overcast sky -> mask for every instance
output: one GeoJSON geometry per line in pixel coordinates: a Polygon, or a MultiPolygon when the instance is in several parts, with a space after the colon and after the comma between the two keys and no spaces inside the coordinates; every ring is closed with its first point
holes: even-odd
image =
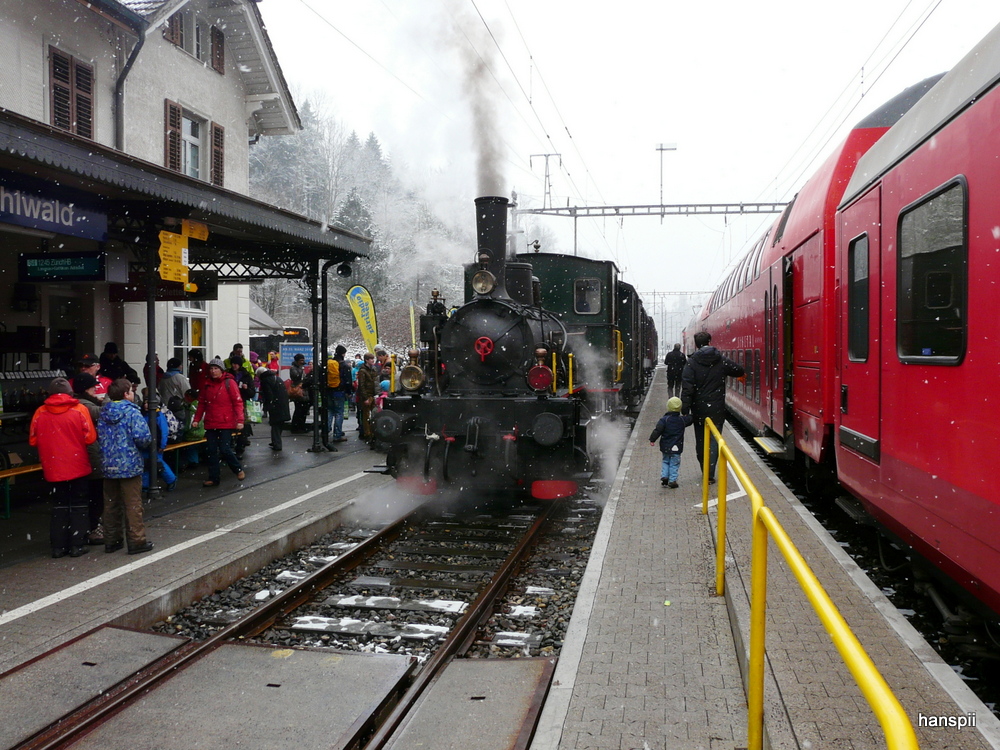
{"type": "MultiPolygon", "coordinates": [[[[847,127],[907,86],[951,67],[1000,21],[1000,4],[995,0],[839,0],[835,3],[786,0],[692,2],[521,0],[266,0],[259,5],[283,71],[299,100],[320,90],[337,117],[363,136],[373,130],[398,170],[423,188],[448,215],[473,224],[472,200],[482,191],[476,170],[473,112],[475,99],[497,135],[484,139],[496,146],[497,183],[503,196],[516,191],[522,206],[541,207],[545,196],[545,160],[535,154],[562,154],[549,159],[552,203],[557,206],[659,204],[662,157],[664,203],[776,202],[791,199],[819,162],[844,137],[847,127]],[[482,61],[479,79],[470,78],[470,61],[482,61]],[[658,144],[676,144],[676,151],[657,152],[658,144]]],[[[628,280],[643,292],[709,290],[773,218],[751,217],[580,219],[577,225],[580,254],[616,260],[628,280]]],[[[541,220],[546,251],[573,252],[573,220],[548,216],[541,220]]]]}

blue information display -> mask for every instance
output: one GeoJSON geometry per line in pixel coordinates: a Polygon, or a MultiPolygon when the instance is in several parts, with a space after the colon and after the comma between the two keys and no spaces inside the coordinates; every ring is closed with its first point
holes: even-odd
{"type": "Polygon", "coordinates": [[[279,364],[282,369],[286,369],[291,366],[294,356],[301,353],[306,357],[306,365],[311,365],[313,358],[313,345],[308,343],[298,344],[281,343],[279,346],[279,364]]]}

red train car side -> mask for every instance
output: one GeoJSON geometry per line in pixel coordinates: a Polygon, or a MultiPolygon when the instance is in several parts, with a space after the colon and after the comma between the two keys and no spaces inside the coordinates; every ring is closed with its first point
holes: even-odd
{"type": "Polygon", "coordinates": [[[697,324],[713,334],[713,344],[748,368],[746,383],[731,383],[728,400],[734,415],[764,438],[769,450],[831,468],[840,483],[886,528],[996,615],[1000,612],[1000,508],[988,468],[1000,451],[995,341],[1000,341],[1000,318],[994,310],[1000,276],[1000,216],[995,207],[1000,178],[1000,26],[950,72],[912,87],[859,124],[716,291],[697,324]]]}

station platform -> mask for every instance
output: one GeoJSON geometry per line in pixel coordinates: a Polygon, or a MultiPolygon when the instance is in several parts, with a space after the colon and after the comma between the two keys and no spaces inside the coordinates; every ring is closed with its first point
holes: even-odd
{"type": "MultiPolygon", "coordinates": [[[[154,545],[152,552],[131,556],[122,551],[107,555],[102,546],[94,546],[82,557],[51,559],[48,548],[48,504],[44,502],[16,510],[11,519],[0,520],[0,537],[8,551],[0,573],[0,674],[104,623],[144,629],[187,604],[228,585],[277,558],[320,537],[337,526],[336,513],[364,496],[368,518],[373,508],[386,505],[373,492],[394,486],[391,477],[365,472],[381,459],[351,432],[349,442],[339,444],[338,453],[309,452],[313,435],[286,435],[281,453],[269,450],[266,436],[254,438],[244,457],[247,479],[240,483],[224,465],[220,487],[202,488],[206,469],[189,469],[180,475],[176,489],[145,506],[147,537],[154,545]]],[[[397,511],[386,507],[387,518],[397,511]]]]}
{"type": "MultiPolygon", "coordinates": [[[[612,487],[532,750],[637,749],[716,750],[746,747],[747,713],[744,686],[749,638],[751,515],[748,497],[730,472],[728,496],[726,597],[715,596],[715,505],[703,516],[700,477],[693,432],[687,431],[678,490],[660,484],[661,453],[647,441],[668,400],[664,367],[658,369],[612,487]]],[[[914,727],[921,748],[1000,748],[1000,723],[756,455],[728,426],[724,436],[738,459],[820,581],[902,705],[914,727]],[[968,717],[975,715],[976,727],[918,727],[919,717],[968,717]]],[[[765,748],[883,748],[887,746],[880,725],[773,542],[769,556],[764,722],[765,748]]]]}
{"type": "MultiPolygon", "coordinates": [[[[744,678],[749,628],[750,509],[744,492],[730,474],[726,597],[714,596],[715,512],[702,515],[700,481],[692,431],[688,431],[678,490],[660,485],[660,452],[646,440],[667,402],[665,371],[657,372],[617,471],[553,680],[532,745],[532,750],[745,748],[747,717],[744,678]]],[[[402,499],[389,476],[363,473],[381,459],[351,434],[338,453],[308,453],[312,436],[288,436],[282,454],[272,454],[259,436],[247,451],[247,480],[240,484],[224,469],[222,487],[203,490],[204,470],[182,473],[177,489],[147,507],[147,528],[156,549],[143,555],[105,554],[100,546],[77,559],[48,557],[47,507],[15,509],[15,517],[0,523],[0,673],[27,662],[54,647],[106,623],[142,628],[330,530],[337,510],[353,502],[393,514],[402,499]]],[[[727,429],[727,441],[903,705],[923,748],[1000,749],[1000,723],[920,636],[739,437],[727,429]],[[966,717],[975,715],[976,727],[918,726],[919,717],[966,717]]],[[[765,719],[765,746],[776,748],[871,748],[887,746],[878,723],[777,550],[770,553],[765,719]]]]}

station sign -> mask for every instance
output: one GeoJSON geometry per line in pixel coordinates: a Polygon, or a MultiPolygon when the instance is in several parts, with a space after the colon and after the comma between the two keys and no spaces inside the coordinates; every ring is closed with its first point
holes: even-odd
{"type": "Polygon", "coordinates": [[[182,219],[182,230],[181,234],[186,237],[190,237],[197,240],[204,241],[208,239],[209,234],[209,230],[207,225],[203,223],[187,219],[182,219]]]}
{"type": "Polygon", "coordinates": [[[188,253],[187,236],[177,234],[165,231],[160,231],[159,234],[160,245],[159,250],[160,261],[188,266],[188,253]]]}
{"type": "Polygon", "coordinates": [[[78,252],[61,252],[59,253],[20,253],[18,261],[18,281],[24,283],[59,282],[63,283],[102,282],[122,283],[128,280],[128,264],[125,259],[109,255],[105,252],[82,253],[78,252]]]}
{"type": "Polygon", "coordinates": [[[0,170],[0,222],[56,234],[73,236],[102,242],[107,240],[108,221],[106,214],[85,207],[54,184],[39,180],[34,180],[0,170]]]}

